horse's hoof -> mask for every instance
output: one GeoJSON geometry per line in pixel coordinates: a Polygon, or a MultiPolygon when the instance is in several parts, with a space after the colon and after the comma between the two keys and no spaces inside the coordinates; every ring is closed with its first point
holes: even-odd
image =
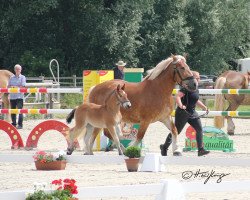
{"type": "Polygon", "coordinates": [[[233,134],[234,136],[234,132],[228,132],[228,135],[232,136],[233,134]]]}
{"type": "Polygon", "coordinates": [[[173,156],[182,156],[182,153],[180,152],[173,152],[173,156]]]}
{"type": "Polygon", "coordinates": [[[113,151],[115,149],[113,147],[109,146],[110,147],[106,147],[105,152],[113,151]]]}
{"type": "Polygon", "coordinates": [[[86,152],[82,155],[92,155],[90,153],[86,152]]]}
{"type": "Polygon", "coordinates": [[[167,148],[165,148],[163,144],[160,145],[161,155],[163,156],[167,156],[167,148]]]}
{"type": "Polygon", "coordinates": [[[71,152],[67,152],[67,155],[71,155],[73,153],[71,152]]]}

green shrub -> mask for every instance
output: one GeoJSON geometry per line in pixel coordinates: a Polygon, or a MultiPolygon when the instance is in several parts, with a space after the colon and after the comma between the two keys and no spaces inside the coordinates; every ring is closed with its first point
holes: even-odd
{"type": "Polygon", "coordinates": [[[26,200],[68,200],[68,199],[73,197],[73,195],[67,190],[56,190],[51,192],[47,192],[40,190],[38,191],[37,191],[32,194],[28,194],[28,197],[26,197],[26,200]]]}
{"type": "Polygon", "coordinates": [[[81,94],[65,94],[61,95],[60,104],[61,102],[61,109],[72,109],[76,107],[77,106],[81,105],[83,102],[83,95],[81,94]]]}
{"type": "Polygon", "coordinates": [[[130,146],[126,148],[124,154],[126,156],[130,158],[137,158],[141,157],[141,148],[137,146],[130,146]]]}

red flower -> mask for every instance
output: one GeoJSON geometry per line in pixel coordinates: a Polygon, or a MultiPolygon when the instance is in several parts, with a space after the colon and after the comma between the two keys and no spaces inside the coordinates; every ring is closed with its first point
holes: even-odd
{"type": "Polygon", "coordinates": [[[52,181],[52,184],[59,185],[63,184],[62,183],[62,179],[58,179],[60,180],[56,180],[52,181]]]}
{"type": "Polygon", "coordinates": [[[57,180],[53,180],[51,184],[57,185],[60,186],[56,189],[59,190],[67,190],[72,194],[76,194],[78,193],[77,188],[76,184],[75,186],[76,181],[73,179],[67,179],[69,178],[65,179],[62,181],[61,179],[57,180]]]}

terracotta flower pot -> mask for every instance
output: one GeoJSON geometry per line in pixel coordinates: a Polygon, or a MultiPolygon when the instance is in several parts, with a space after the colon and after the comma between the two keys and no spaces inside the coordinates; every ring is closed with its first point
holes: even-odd
{"type": "Polygon", "coordinates": [[[64,160],[60,161],[55,161],[51,162],[43,163],[39,161],[35,161],[35,165],[37,170],[64,170],[66,167],[66,161],[64,160]]]}
{"type": "Polygon", "coordinates": [[[138,171],[139,163],[140,158],[129,158],[125,159],[125,160],[127,168],[128,171],[130,172],[134,172],[138,171]]]}

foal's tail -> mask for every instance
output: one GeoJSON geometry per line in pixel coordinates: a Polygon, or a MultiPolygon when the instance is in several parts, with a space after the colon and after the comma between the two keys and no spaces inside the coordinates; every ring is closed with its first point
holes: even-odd
{"type": "Polygon", "coordinates": [[[66,119],[66,121],[68,124],[71,123],[71,122],[74,117],[74,115],[76,108],[72,110],[69,114],[66,119]]]}
{"type": "MultiPolygon", "coordinates": [[[[224,95],[220,94],[216,94],[215,97],[215,101],[214,106],[215,104],[215,110],[218,111],[222,111],[224,107],[225,101],[224,95]]],[[[220,128],[224,127],[224,116],[215,116],[214,119],[214,126],[218,128],[220,128]]],[[[226,82],[226,78],[224,77],[219,77],[216,81],[215,89],[223,89],[226,82]]]]}

